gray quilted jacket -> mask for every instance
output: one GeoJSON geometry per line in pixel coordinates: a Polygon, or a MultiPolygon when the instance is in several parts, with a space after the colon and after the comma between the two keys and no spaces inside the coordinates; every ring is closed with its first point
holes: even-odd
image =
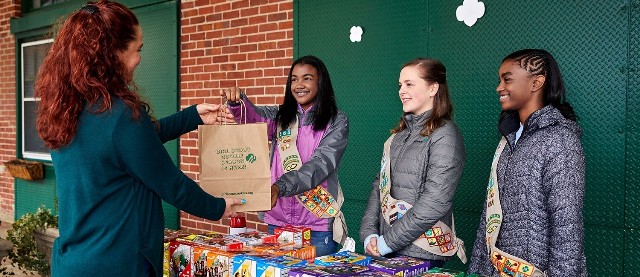
{"type": "Polygon", "coordinates": [[[396,134],[391,144],[391,179],[392,183],[391,196],[405,201],[414,206],[404,216],[396,221],[392,227],[387,224],[381,212],[379,193],[379,178],[374,181],[366,210],[362,222],[360,231],[361,241],[373,234],[384,235],[385,241],[392,250],[397,253],[423,259],[446,260],[451,258],[436,255],[428,252],[411,243],[438,221],[441,220],[446,224],[450,226],[454,194],[463,171],[465,160],[465,151],[462,137],[454,123],[450,121],[433,132],[430,137],[423,137],[420,133],[431,111],[418,115],[405,115],[404,119],[408,128],[396,134]]]}
{"type": "MultiPolygon", "coordinates": [[[[587,271],[583,243],[583,203],[585,179],[585,161],[580,139],[581,130],[577,123],[564,118],[558,110],[551,106],[546,106],[532,114],[525,122],[521,136],[514,147],[515,132],[520,126],[516,115],[511,115],[501,122],[499,128],[508,141],[508,145],[500,156],[497,172],[501,205],[503,210],[503,222],[496,245],[499,249],[530,262],[550,276],[587,276],[587,271]]],[[[490,276],[499,276],[490,263],[485,242],[485,220],[486,204],[481,219],[477,232],[469,272],[490,276]]]]}

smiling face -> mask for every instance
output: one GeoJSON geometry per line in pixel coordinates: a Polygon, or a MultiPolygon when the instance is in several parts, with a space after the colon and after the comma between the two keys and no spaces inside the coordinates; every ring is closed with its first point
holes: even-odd
{"type": "Polygon", "coordinates": [[[496,89],[502,109],[505,111],[519,111],[521,122],[524,122],[529,115],[543,106],[542,92],[542,88],[545,78],[543,75],[533,75],[529,72],[520,66],[518,62],[510,60],[506,60],[501,65],[499,71],[499,76],[500,82],[496,89]]]}
{"type": "Polygon", "coordinates": [[[127,48],[123,51],[119,53],[120,59],[125,66],[127,70],[127,81],[131,81],[133,79],[133,75],[136,68],[139,64],[141,60],[140,52],[142,48],[143,44],[142,39],[142,31],[140,26],[135,26],[135,36],[134,40],[130,42],[127,48]]]}
{"type": "Polygon", "coordinates": [[[421,73],[416,66],[406,66],[401,70],[399,78],[399,96],[405,113],[409,113],[417,115],[421,114],[433,108],[433,98],[437,92],[439,85],[436,83],[430,84],[420,76],[421,73]]]}
{"type": "Polygon", "coordinates": [[[291,75],[291,92],[296,100],[305,111],[312,107],[316,99],[319,85],[318,80],[318,73],[316,68],[311,65],[305,64],[298,64],[293,69],[291,75]]]}

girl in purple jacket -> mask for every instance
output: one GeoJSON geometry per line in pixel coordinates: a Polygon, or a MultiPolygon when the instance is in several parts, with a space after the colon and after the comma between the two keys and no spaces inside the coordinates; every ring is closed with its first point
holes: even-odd
{"type": "Polygon", "coordinates": [[[264,213],[264,222],[269,225],[269,233],[273,233],[275,228],[288,225],[306,226],[311,229],[311,244],[315,246],[317,257],[337,252],[337,243],[343,243],[346,238],[346,228],[343,215],[340,210],[343,200],[337,173],[348,139],[348,120],[345,114],[337,108],[334,92],[328,72],[323,62],[315,56],[304,56],[294,62],[289,71],[283,104],[278,106],[255,106],[239,88],[223,89],[222,95],[228,102],[228,106],[236,121],[240,122],[241,109],[240,100],[246,105],[246,123],[266,122],[268,126],[268,134],[271,141],[272,210],[264,213]]]}

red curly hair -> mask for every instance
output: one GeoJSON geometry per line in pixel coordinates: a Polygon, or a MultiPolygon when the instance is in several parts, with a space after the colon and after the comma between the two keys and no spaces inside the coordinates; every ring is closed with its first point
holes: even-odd
{"type": "Polygon", "coordinates": [[[54,150],[70,144],[76,133],[79,117],[82,111],[90,107],[93,113],[101,113],[110,109],[113,97],[121,99],[132,109],[134,118],[139,118],[141,111],[149,112],[149,105],[140,99],[135,85],[131,81],[126,67],[119,57],[119,53],[125,51],[136,36],[136,27],[139,23],[135,15],[126,7],[121,4],[104,0],[95,3],[89,2],[79,10],[69,15],[58,29],[58,33],[39,70],[35,86],[36,97],[40,98],[36,123],[37,131],[48,147],[54,150]]]}

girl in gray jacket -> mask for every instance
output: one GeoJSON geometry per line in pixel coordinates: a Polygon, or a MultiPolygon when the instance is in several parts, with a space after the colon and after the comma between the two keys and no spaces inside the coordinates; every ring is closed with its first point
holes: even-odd
{"type": "Polygon", "coordinates": [[[565,100],[565,91],[558,65],[552,56],[546,50],[526,49],[512,53],[504,59],[499,70],[500,82],[497,89],[502,110],[499,129],[503,137],[494,157],[491,176],[487,188],[487,196],[478,230],[469,271],[489,276],[587,276],[583,242],[583,203],[585,179],[585,161],[580,139],[581,131],[572,108],[565,100]]]}
{"type": "Polygon", "coordinates": [[[400,254],[432,261],[432,266],[440,266],[458,251],[462,242],[456,239],[452,224],[452,208],[453,198],[464,167],[465,153],[462,137],[452,120],[452,108],[449,96],[445,66],[440,62],[432,59],[418,58],[404,65],[400,73],[399,82],[399,97],[403,107],[404,114],[396,128],[391,131],[392,135],[385,144],[379,176],[373,183],[367,207],[361,225],[360,235],[367,253],[376,256],[383,256],[389,254],[400,254]]]}

